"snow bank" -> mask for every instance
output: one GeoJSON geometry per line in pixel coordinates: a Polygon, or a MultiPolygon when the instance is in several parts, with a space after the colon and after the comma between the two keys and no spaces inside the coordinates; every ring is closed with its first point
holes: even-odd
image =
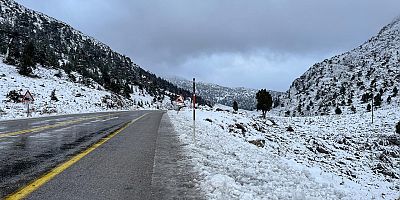
{"type": "MultiPolygon", "coordinates": [[[[400,196],[395,181],[387,180],[380,174],[373,173],[371,169],[359,167],[365,163],[358,161],[348,161],[348,166],[340,167],[336,164],[342,157],[345,152],[338,151],[337,159],[307,149],[309,142],[302,141],[315,134],[325,138],[327,144],[333,145],[328,137],[329,134],[337,135],[341,133],[334,128],[330,128],[331,132],[323,133],[324,129],[317,131],[319,126],[329,126],[328,119],[319,117],[311,118],[292,118],[270,117],[274,120],[264,120],[259,118],[257,113],[253,112],[239,111],[239,114],[234,114],[226,107],[222,107],[222,111],[218,112],[214,111],[197,110],[196,136],[194,145],[192,125],[192,113],[189,109],[180,112],[172,111],[168,112],[181,141],[197,171],[202,179],[200,185],[209,199],[393,199],[400,196]],[[285,131],[289,121],[295,130],[292,136],[285,131]],[[352,170],[356,177],[344,174],[344,169],[352,170]],[[303,120],[313,120],[313,125],[307,126],[303,120]],[[259,145],[265,145],[260,147],[250,143],[257,140],[259,145]],[[325,160],[319,157],[326,156],[325,160]],[[298,151],[302,151],[299,155],[298,151]]],[[[336,128],[340,129],[346,126],[345,119],[336,121],[336,128]]],[[[354,115],[347,118],[359,118],[354,115]]],[[[369,162],[375,162],[372,158],[369,162]]],[[[359,131],[366,131],[364,128],[359,131]]]]}

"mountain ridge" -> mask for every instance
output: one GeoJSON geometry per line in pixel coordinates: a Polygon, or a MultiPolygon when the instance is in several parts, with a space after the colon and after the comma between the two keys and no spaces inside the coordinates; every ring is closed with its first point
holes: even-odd
{"type": "MultiPolygon", "coordinates": [[[[132,93],[133,86],[138,86],[147,90],[149,94],[157,99],[162,99],[165,95],[175,99],[176,94],[181,94],[187,97],[192,96],[190,92],[174,85],[150,72],[143,69],[128,57],[113,50],[109,46],[94,38],[85,34],[66,23],[58,20],[45,14],[32,10],[21,5],[13,0],[0,1],[0,53],[6,57],[5,63],[21,68],[25,57],[26,51],[30,45],[34,47],[33,55],[31,59],[34,65],[29,67],[35,68],[36,63],[45,67],[62,69],[69,74],[72,72],[77,72],[86,78],[93,79],[93,80],[114,93],[127,97],[132,93]]],[[[200,96],[197,101],[202,104],[205,103],[200,96]]]]}
{"type": "MultiPolygon", "coordinates": [[[[222,104],[228,106],[232,106],[235,99],[238,103],[239,108],[248,110],[252,110],[256,109],[256,94],[259,90],[250,88],[242,87],[232,87],[222,86],[218,84],[211,83],[207,83],[202,81],[196,81],[196,92],[203,97],[203,98],[211,103],[211,105],[218,104],[222,104]]],[[[179,77],[171,77],[166,79],[179,87],[181,87],[190,90],[192,87],[192,81],[187,80],[179,77]]],[[[284,93],[269,90],[274,100],[275,106],[280,105],[280,96],[284,93]]]]}
{"type": "Polygon", "coordinates": [[[317,63],[312,66],[301,76],[293,81],[284,98],[284,103],[285,107],[278,109],[278,113],[290,116],[307,116],[316,115],[335,114],[336,107],[345,113],[368,112],[367,105],[372,103],[372,98],[376,98],[380,105],[370,105],[377,109],[387,106],[395,105],[399,105],[400,101],[395,88],[400,88],[400,57],[399,53],[400,43],[400,18],[396,18],[390,23],[382,28],[379,33],[357,47],[349,51],[317,63]]]}

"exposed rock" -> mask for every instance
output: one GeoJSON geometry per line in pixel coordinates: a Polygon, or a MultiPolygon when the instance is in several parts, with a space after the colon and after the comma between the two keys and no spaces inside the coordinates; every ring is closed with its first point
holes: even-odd
{"type": "Polygon", "coordinates": [[[254,140],[250,141],[247,141],[250,143],[262,148],[265,146],[265,140],[254,140]]]}
{"type": "Polygon", "coordinates": [[[330,152],[323,148],[324,147],[319,146],[318,145],[316,149],[319,153],[330,154],[330,152]]]}
{"type": "Polygon", "coordinates": [[[288,132],[294,132],[294,129],[290,126],[288,126],[287,129],[288,132]]]}
{"type": "Polygon", "coordinates": [[[204,120],[207,121],[211,123],[213,122],[211,119],[207,118],[204,120]]]}
{"type": "Polygon", "coordinates": [[[400,145],[400,136],[398,135],[392,135],[388,137],[387,140],[389,143],[389,144],[394,145],[400,145]]]}
{"type": "Polygon", "coordinates": [[[235,124],[237,129],[240,129],[242,132],[243,133],[247,132],[246,131],[246,129],[243,124],[237,124],[239,123],[235,124]]]}

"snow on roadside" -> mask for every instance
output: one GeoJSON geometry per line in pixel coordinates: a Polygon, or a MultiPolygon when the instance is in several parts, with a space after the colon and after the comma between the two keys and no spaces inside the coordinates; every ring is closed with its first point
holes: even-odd
{"type": "Polygon", "coordinates": [[[351,181],[347,184],[341,185],[342,178],[332,173],[323,172],[317,168],[310,168],[304,165],[282,158],[277,155],[272,153],[265,148],[260,148],[252,144],[248,143],[244,137],[230,133],[225,129],[221,128],[218,124],[205,121],[207,119],[217,120],[223,122],[235,121],[236,119],[224,114],[211,111],[197,111],[196,138],[196,144],[193,143],[192,118],[192,114],[190,110],[185,110],[177,114],[175,110],[168,112],[181,141],[185,145],[186,151],[192,159],[191,160],[202,178],[200,186],[204,191],[209,199],[364,199],[368,193],[366,189],[351,181]],[[352,187],[348,187],[351,182],[352,187]]]}
{"type": "Polygon", "coordinates": [[[10,102],[6,96],[10,91],[15,90],[22,95],[29,89],[35,99],[34,103],[30,106],[32,117],[37,117],[53,115],[98,112],[127,110],[138,109],[151,109],[162,108],[168,105],[170,98],[165,98],[163,102],[153,103],[154,97],[150,96],[144,89],[140,90],[138,86],[133,86],[133,94],[131,94],[131,101],[117,96],[106,90],[102,86],[91,80],[85,80],[79,73],[72,72],[77,82],[73,82],[64,71],[50,68],[46,68],[39,66],[34,70],[34,74],[39,78],[33,78],[19,75],[17,67],[5,64],[1,60],[4,58],[0,58],[0,120],[18,119],[27,117],[27,106],[22,103],[18,103],[10,102]],[[54,89],[58,101],[52,101],[50,95],[54,89]],[[88,84],[81,84],[86,81],[88,84]],[[111,104],[116,106],[110,107],[111,104]]]}

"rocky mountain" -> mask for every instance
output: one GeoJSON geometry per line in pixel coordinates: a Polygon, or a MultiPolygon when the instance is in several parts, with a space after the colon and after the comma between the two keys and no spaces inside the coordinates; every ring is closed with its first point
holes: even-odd
{"type": "Polygon", "coordinates": [[[349,113],[366,112],[370,111],[372,106],[376,109],[391,106],[398,107],[400,104],[400,96],[397,91],[400,87],[400,17],[386,26],[376,35],[358,47],[350,51],[315,64],[300,77],[295,80],[285,95],[284,108],[278,108],[280,113],[289,116],[304,116],[349,113]]]}
{"type": "MultiPolygon", "coordinates": [[[[216,84],[200,82],[196,82],[196,92],[203,98],[211,103],[211,105],[218,104],[229,106],[233,106],[233,102],[235,99],[238,103],[239,108],[249,110],[254,110],[256,107],[256,99],[255,97],[258,90],[254,89],[240,87],[236,88],[221,86],[216,84]]],[[[176,77],[168,78],[168,80],[177,86],[188,90],[192,89],[193,85],[192,81],[191,81],[176,77]]],[[[269,91],[273,97],[275,105],[278,106],[280,103],[279,96],[283,94],[282,92],[273,91],[269,91]]]]}
{"type": "MultiPolygon", "coordinates": [[[[133,92],[132,89],[135,85],[145,89],[148,93],[158,99],[162,98],[165,95],[175,98],[175,94],[182,94],[188,97],[191,95],[189,91],[179,88],[167,81],[143,69],[128,57],[114,51],[108,46],[80,32],[69,25],[43,14],[26,8],[12,0],[0,0],[0,54],[5,57],[4,63],[11,65],[18,66],[20,74],[35,78],[34,68],[38,65],[51,68],[64,70],[71,78],[74,82],[73,71],[80,74],[85,78],[81,81],[84,83],[90,79],[116,94],[127,97],[133,92]]],[[[199,97],[198,102],[203,104],[203,100],[199,97]]]]}

